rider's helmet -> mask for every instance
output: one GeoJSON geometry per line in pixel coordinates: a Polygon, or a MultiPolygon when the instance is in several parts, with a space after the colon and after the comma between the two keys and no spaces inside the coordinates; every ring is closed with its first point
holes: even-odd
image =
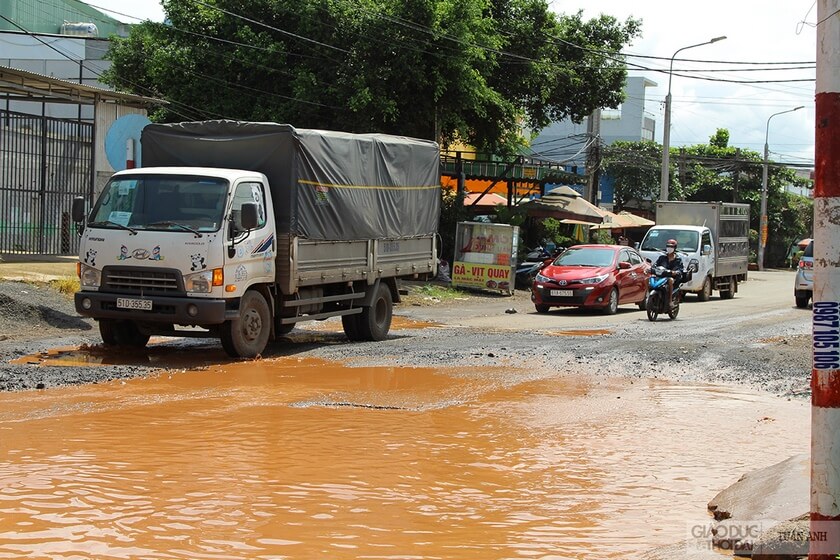
{"type": "Polygon", "coordinates": [[[670,247],[676,249],[677,247],[677,241],[674,239],[668,239],[666,243],[666,247],[670,247]]]}

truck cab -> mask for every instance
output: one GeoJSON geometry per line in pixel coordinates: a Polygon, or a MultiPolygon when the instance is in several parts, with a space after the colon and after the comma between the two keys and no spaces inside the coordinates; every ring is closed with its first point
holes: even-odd
{"type": "Polygon", "coordinates": [[[266,210],[272,199],[264,174],[249,171],[208,168],[166,168],[141,168],[118,172],[111,178],[91,210],[82,234],[79,271],[81,288],[75,297],[77,310],[82,314],[97,318],[103,340],[107,343],[143,346],[151,334],[173,333],[176,325],[199,326],[212,330],[231,318],[231,298],[246,293],[251,286],[274,281],[274,216],[266,210]],[[242,213],[245,206],[254,216],[243,226],[242,213]]]}
{"type": "Polygon", "coordinates": [[[710,229],[703,226],[679,226],[654,226],[648,231],[640,245],[640,252],[644,258],[649,259],[653,262],[665,251],[666,242],[670,239],[675,239],[678,245],[677,249],[683,262],[684,269],[693,260],[697,261],[698,270],[692,276],[691,280],[681,285],[682,291],[703,293],[704,290],[712,288],[711,279],[714,272],[715,257],[713,237],[710,229]]]}

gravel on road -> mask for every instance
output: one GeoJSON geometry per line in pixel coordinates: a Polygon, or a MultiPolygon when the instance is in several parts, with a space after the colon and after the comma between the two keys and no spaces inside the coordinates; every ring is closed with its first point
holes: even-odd
{"type": "MultiPolygon", "coordinates": [[[[318,323],[304,323],[287,337],[271,344],[264,357],[304,355],[361,365],[469,367],[498,366],[523,371],[516,378],[563,374],[646,377],[692,382],[734,383],[792,398],[809,397],[810,361],[810,335],[802,320],[793,325],[776,319],[775,310],[753,317],[706,319],[694,329],[689,311],[683,312],[679,330],[664,322],[650,323],[633,307],[619,311],[639,318],[603,331],[585,328],[578,333],[552,330],[510,329],[506,326],[513,314],[533,311],[528,291],[519,290],[511,297],[481,292],[467,292],[461,297],[440,301],[423,294],[417,284],[408,283],[404,302],[394,307],[396,314],[422,321],[437,321],[438,326],[393,331],[386,341],[379,343],[349,343],[339,328],[325,329],[318,323]],[[485,316],[484,328],[463,327],[463,317],[485,316]],[[317,340],[304,336],[315,325],[317,340]]],[[[95,366],[73,364],[56,366],[10,362],[61,347],[87,347],[103,351],[96,322],[76,315],[71,295],[59,293],[47,283],[0,280],[0,390],[9,391],[44,388],[148,375],[161,367],[157,362],[145,363],[135,360],[106,360],[95,366]]],[[[167,346],[195,343],[194,339],[162,339],[167,346]]],[[[573,311],[592,324],[599,314],[573,311]]],[[[218,341],[206,340],[202,343],[218,345],[218,341]]]]}

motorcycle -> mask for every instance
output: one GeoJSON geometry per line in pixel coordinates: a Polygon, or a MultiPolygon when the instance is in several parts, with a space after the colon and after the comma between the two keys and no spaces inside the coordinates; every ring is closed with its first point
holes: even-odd
{"type": "MultiPolygon", "coordinates": [[[[678,316],[682,297],[679,289],[675,290],[669,302],[668,291],[668,279],[672,277],[672,271],[662,266],[652,266],[648,280],[648,292],[646,297],[645,306],[647,316],[650,321],[656,321],[659,314],[667,314],[671,321],[678,316]]],[[[689,282],[692,275],[699,268],[696,259],[692,259],[685,272],[682,272],[683,282],[689,282]]]]}
{"type": "Polygon", "coordinates": [[[551,253],[542,247],[538,248],[528,253],[524,261],[517,266],[515,272],[515,287],[519,289],[530,289],[534,279],[539,270],[551,262],[566,249],[563,247],[556,247],[551,253]]]}

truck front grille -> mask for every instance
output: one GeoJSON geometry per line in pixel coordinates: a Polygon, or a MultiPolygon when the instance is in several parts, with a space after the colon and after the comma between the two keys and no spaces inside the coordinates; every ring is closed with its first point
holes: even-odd
{"type": "Polygon", "coordinates": [[[184,291],[179,271],[168,269],[156,269],[137,267],[104,267],[101,290],[129,294],[160,294],[175,295],[184,291]]]}

